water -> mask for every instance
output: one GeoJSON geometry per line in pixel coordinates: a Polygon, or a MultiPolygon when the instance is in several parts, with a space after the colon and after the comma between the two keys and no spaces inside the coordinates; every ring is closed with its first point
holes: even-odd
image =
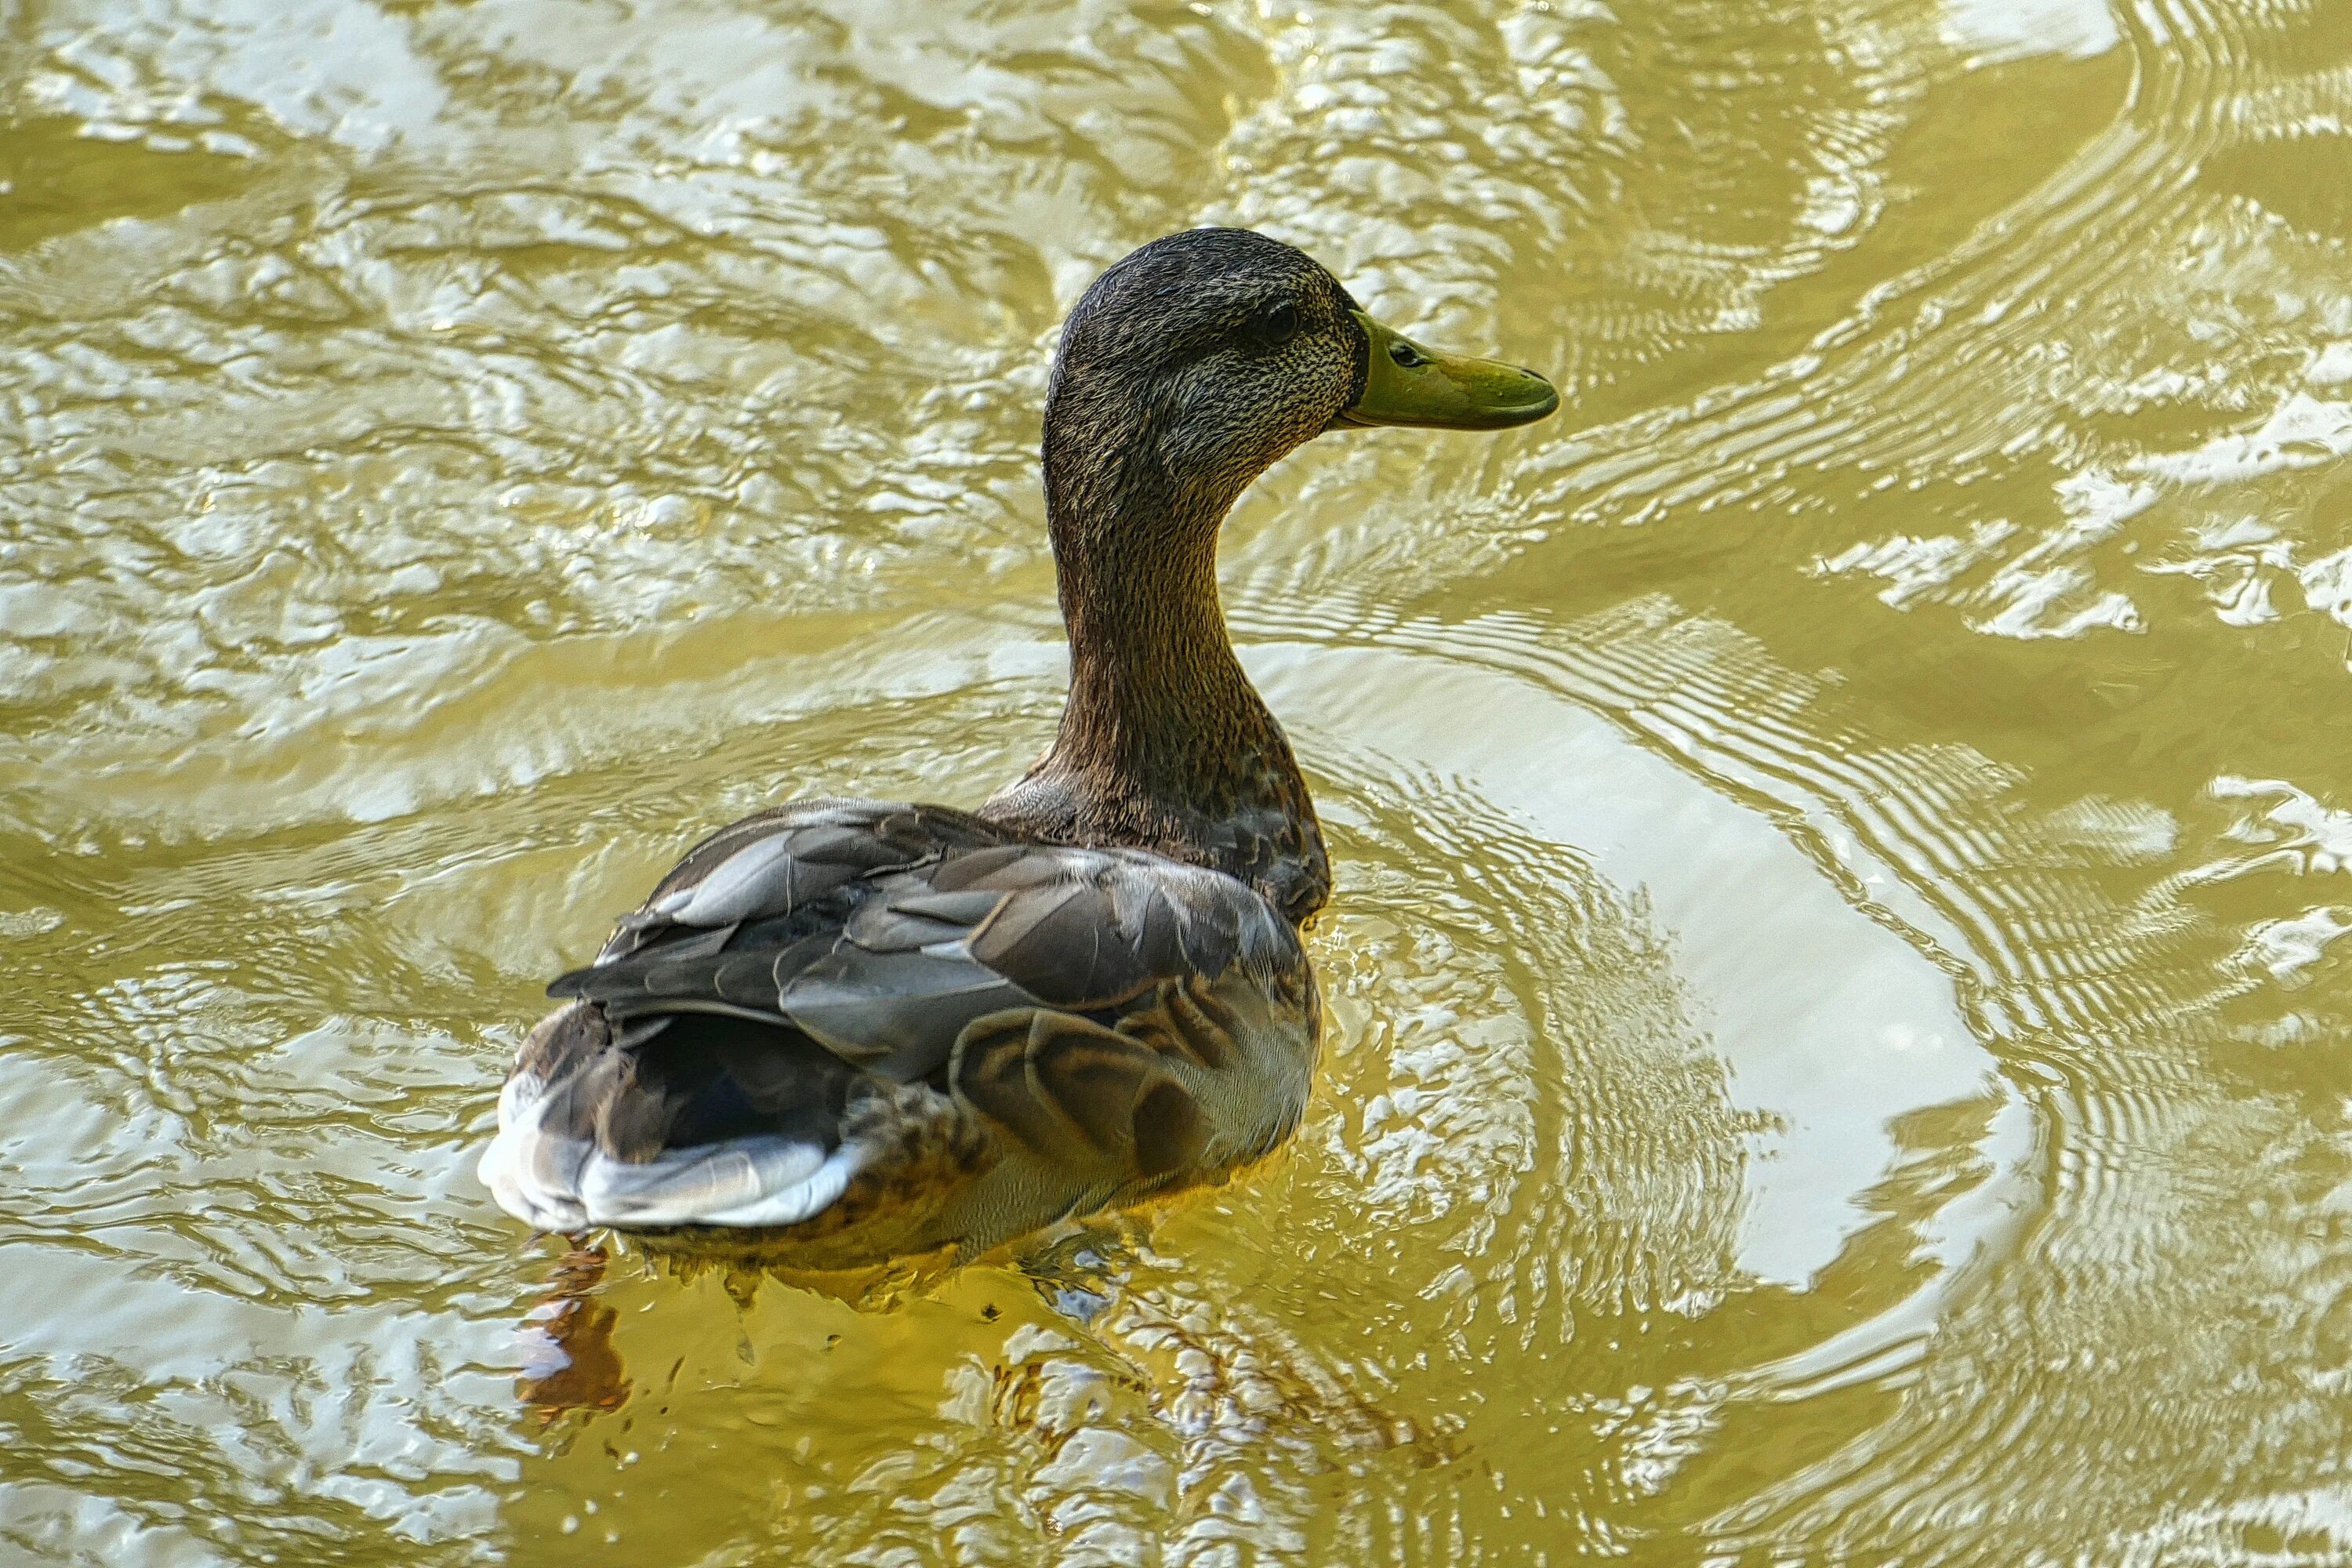
{"type": "Polygon", "coordinates": [[[0,1560],[69,1563],[2325,1563],[2352,1555],[2352,8],[2332,0],[1669,0],[1658,5],[1043,5],[73,0],[7,11],[0,71],[0,935],[10,973],[0,1031],[0,1560]],[[982,799],[1050,734],[1061,667],[1032,450],[1053,327],[1093,271],[1144,238],[1201,220],[1257,225],[1309,247],[1399,328],[1556,372],[1563,416],[1496,439],[1388,431],[1316,442],[1261,484],[1227,530],[1225,592],[1245,657],[1299,744],[1333,834],[1339,894],[1312,939],[1336,1022],[1307,1127],[1245,1182],[955,1274],[816,1289],[575,1255],[503,1219],[471,1178],[504,1064],[540,994],[702,828],[803,790],[982,799]]]}

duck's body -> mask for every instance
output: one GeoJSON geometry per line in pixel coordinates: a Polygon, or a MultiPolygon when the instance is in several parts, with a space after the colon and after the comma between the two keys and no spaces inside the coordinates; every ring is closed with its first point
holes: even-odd
{"type": "Polygon", "coordinates": [[[1295,929],[1237,879],[1140,851],[1044,846],[966,812],[892,803],[804,801],[732,826],[698,848],[572,985],[579,997],[535,1031],[501,1101],[501,1148],[485,1172],[502,1201],[542,1228],[730,1226],[737,1234],[701,1240],[762,1249],[786,1242],[813,1267],[956,1245],[981,1248],[1064,1215],[1113,1205],[1249,1161],[1283,1141],[1302,1111],[1318,1036],[1317,992],[1295,929]]]}
{"type": "Polygon", "coordinates": [[[1372,326],[1325,270],[1290,247],[1242,230],[1195,230],[1149,245],[1097,279],[1067,324],[1048,400],[1045,459],[1049,515],[1072,648],[1072,695],[1054,749],[976,813],[900,803],[809,800],[755,815],[703,841],[626,920],[593,964],[551,987],[572,1000],[533,1030],[500,1099],[500,1131],[480,1168],[502,1207],[545,1230],[614,1226],[708,1249],[752,1251],[822,1268],[952,1246],[967,1255],[1057,1219],[1223,1175],[1281,1143],[1302,1116],[1319,1037],[1320,1006],[1297,929],[1328,897],[1328,866],[1311,801],[1286,740],[1234,659],[1216,600],[1213,555],[1218,523],[1249,479],[1308,437],[1339,424],[1412,422],[1493,427],[1542,416],[1557,399],[1528,372],[1429,355],[1372,326]]]}

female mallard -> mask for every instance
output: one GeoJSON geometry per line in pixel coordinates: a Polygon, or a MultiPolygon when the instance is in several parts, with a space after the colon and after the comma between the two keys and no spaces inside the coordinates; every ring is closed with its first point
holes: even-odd
{"type": "Polygon", "coordinates": [[[690,851],[587,966],[549,988],[570,1001],[532,1030],[499,1099],[499,1130],[479,1169],[502,1207],[540,1228],[676,1232],[667,1241],[838,1267],[952,1245],[967,1256],[1047,1223],[1225,1173],[1277,1146],[1300,1120],[1318,1040],[1320,1003],[1297,927],[1327,900],[1330,876],[1315,812],[1286,739],[1234,658],[1219,607],[1213,557],[1222,518],[1257,474],[1320,431],[1376,424],[1498,429],[1543,417],[1558,405],[1549,383],[1515,366],[1430,353],[1370,321],[1330,273],[1295,248],[1248,230],[1199,229],[1152,241],[1101,275],[1067,321],[1045,402],[1043,454],[1047,514],[1071,655],[1071,687],[1056,740],[1041,762],[977,811],[834,798],[784,804],[726,827],[690,851]]]}

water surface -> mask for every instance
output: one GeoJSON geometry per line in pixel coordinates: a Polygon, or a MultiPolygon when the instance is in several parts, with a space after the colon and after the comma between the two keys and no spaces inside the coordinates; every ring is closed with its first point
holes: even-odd
{"type": "Polygon", "coordinates": [[[2352,13],[2333,0],[1830,0],[1273,5],[60,0],[7,12],[0,85],[0,1558],[60,1563],[1331,1564],[2329,1563],[2352,1554],[2352,13]],[[1495,439],[1387,431],[1315,442],[1261,483],[1227,529],[1224,593],[1244,655],[1304,755],[1335,841],[1339,895],[1312,937],[1335,1023],[1302,1135],[1246,1181],[940,1277],[824,1289],[572,1252],[505,1220],[471,1177],[503,1068],[541,994],[709,826],[803,791],[981,800],[1049,738],[1062,672],[1033,447],[1055,324],[1097,269],[1153,235],[1204,220],[1255,225],[1309,247],[1400,328],[1555,371],[1563,416],[1495,439]]]}

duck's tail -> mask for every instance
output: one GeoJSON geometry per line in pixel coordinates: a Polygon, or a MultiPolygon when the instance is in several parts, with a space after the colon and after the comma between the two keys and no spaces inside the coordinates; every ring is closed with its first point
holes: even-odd
{"type": "Polygon", "coordinates": [[[574,1001],[535,1028],[499,1098],[499,1132],[479,1162],[478,1174],[505,1211],[543,1231],[570,1231],[605,1226],[638,1228],[697,1226],[780,1227],[806,1222],[838,1201],[870,1155],[864,1142],[844,1135],[843,1113],[848,1074],[827,1052],[781,1029],[736,1018],[688,1016],[673,1018],[657,1041],[625,1047],[616,1043],[601,1007],[574,1001]]]}

